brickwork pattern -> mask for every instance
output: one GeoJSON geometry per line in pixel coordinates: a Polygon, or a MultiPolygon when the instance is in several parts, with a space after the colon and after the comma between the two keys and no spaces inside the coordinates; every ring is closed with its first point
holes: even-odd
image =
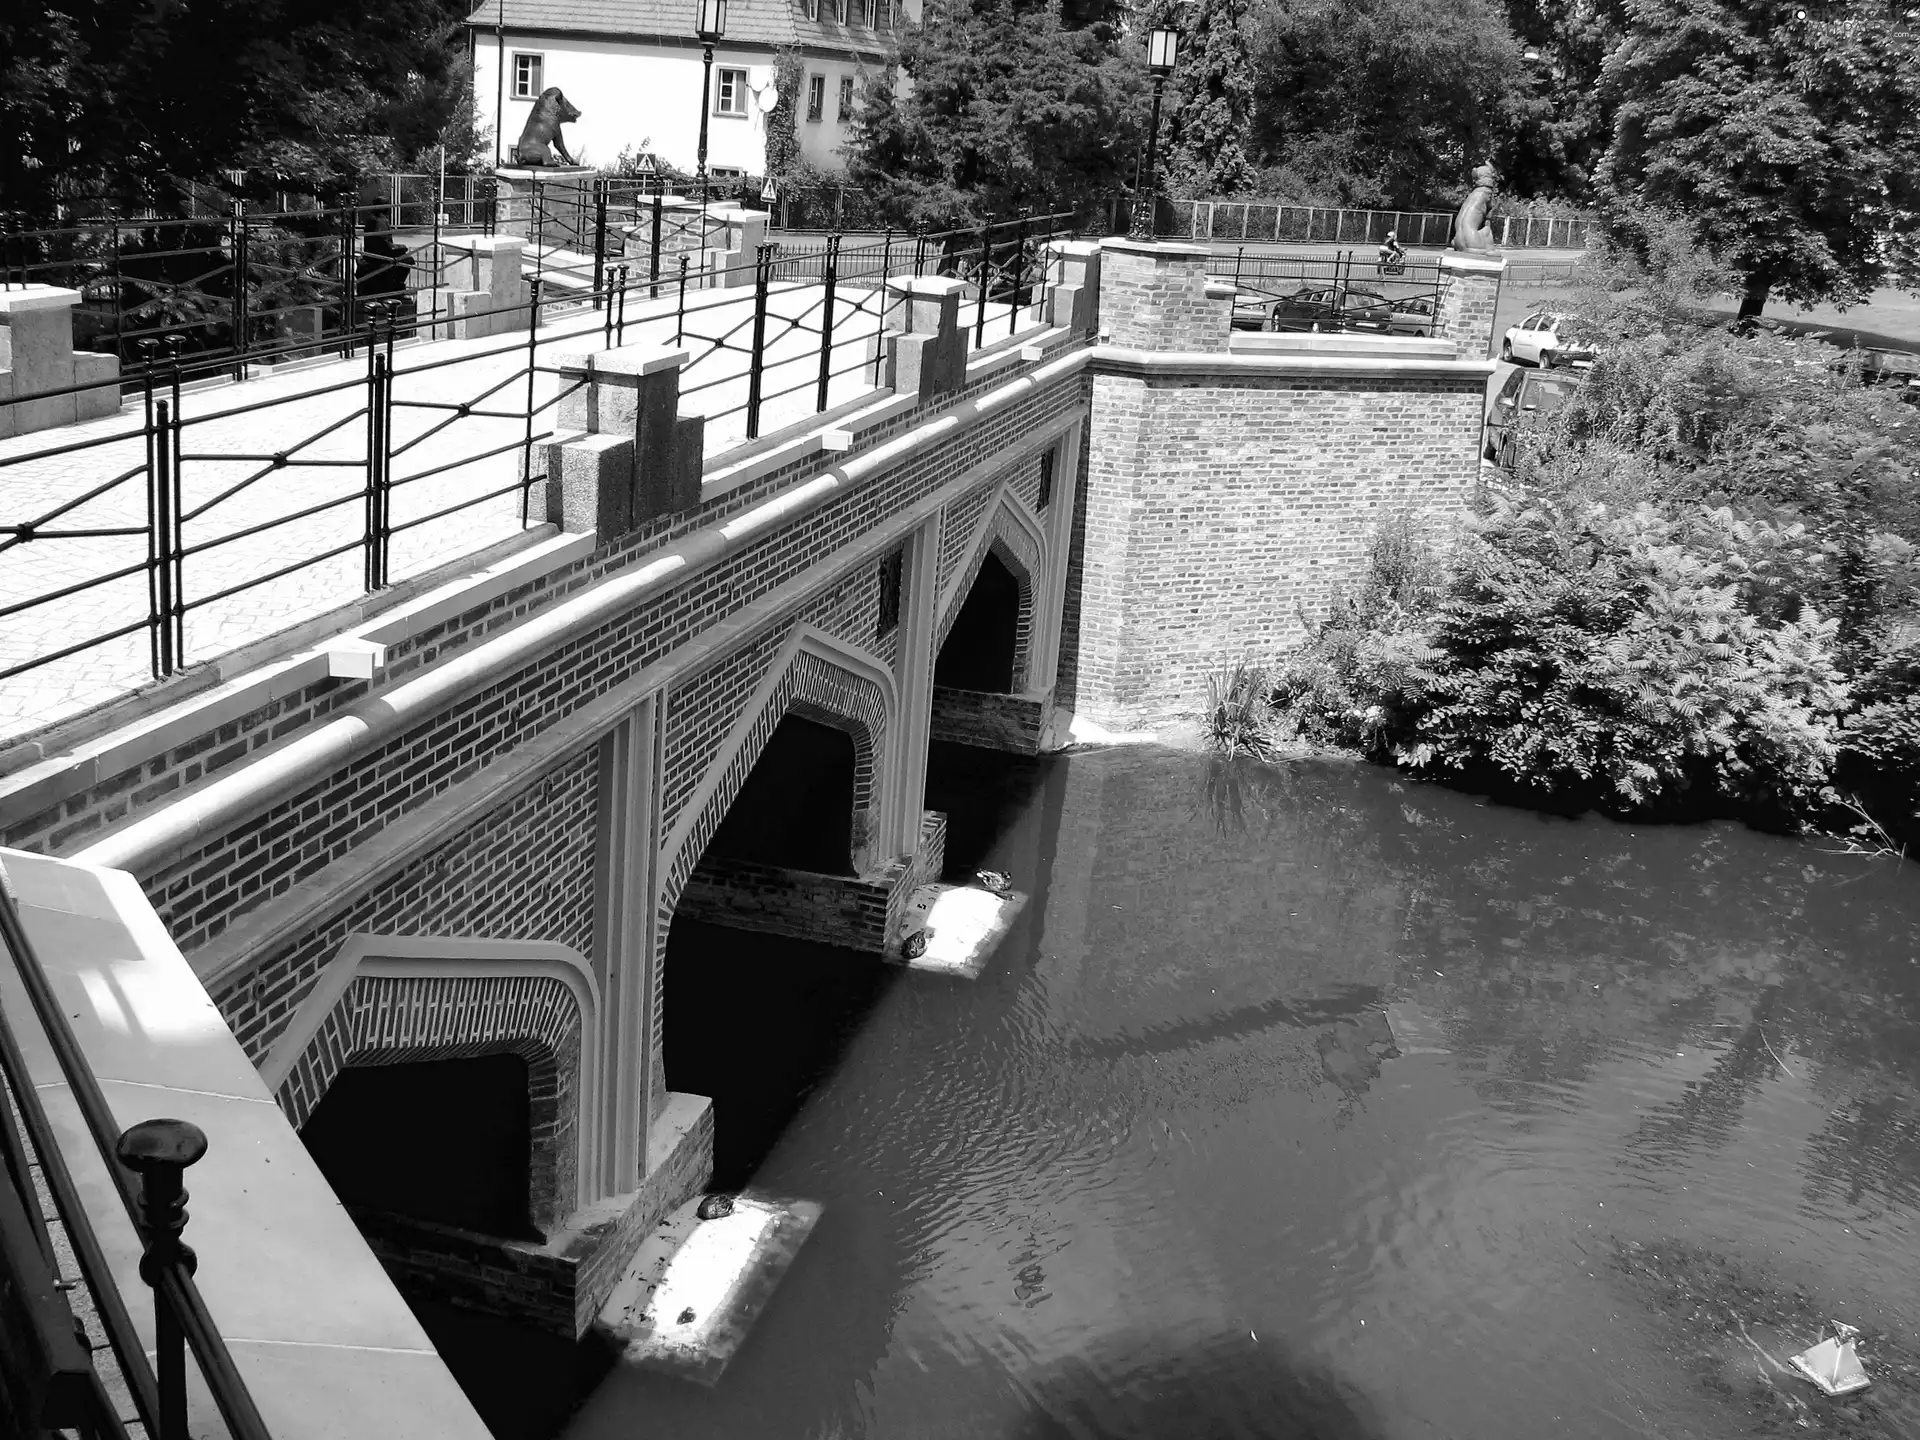
{"type": "MultiPolygon", "coordinates": [[[[306,791],[141,878],[177,943],[189,954],[234,919],[293,884],[568,713],[590,702],[692,636],[836,552],[890,516],[1081,401],[1081,377],[1067,377],[1009,406],[954,440],[841,497],[672,591],[555,650],[501,683],[476,691],[425,724],[343,767],[306,791]],[[230,878],[244,864],[244,883],[230,878]]],[[[490,607],[475,625],[483,629],[506,624],[516,607],[490,607]]]]}
{"type": "Polygon", "coordinates": [[[446,977],[358,976],[323,1022],[275,1096],[293,1127],[302,1127],[338,1074],[346,1066],[464,1058],[504,1053],[521,1055],[529,1066],[530,1134],[529,1219],[545,1231],[573,1209],[578,1161],[578,1092],[583,1020],[573,994],[563,982],[548,976],[480,977],[450,975],[446,977]]]}
{"type": "Polygon", "coordinates": [[[969,559],[971,547],[986,509],[994,497],[993,485],[985,485],[946,505],[941,518],[935,585],[935,595],[945,596],[954,570],[969,559]]]}
{"type": "Polygon", "coordinates": [[[1185,253],[1189,247],[1153,246],[1150,252],[1124,242],[1102,248],[1099,306],[1100,326],[1110,344],[1134,349],[1189,352],[1224,352],[1228,347],[1231,302],[1206,297],[1205,253],[1185,253]]]}
{"type": "Polygon", "coordinates": [[[1152,381],[1105,375],[1095,380],[1076,686],[1078,708],[1102,724],[1137,729],[1198,711],[1208,673],[1229,655],[1277,652],[1304,639],[1300,618],[1320,619],[1340,586],[1358,578],[1369,538],[1383,512],[1402,506],[1457,515],[1475,488],[1484,376],[1473,373],[1436,379],[1169,378],[1152,381]]]}
{"type": "Polygon", "coordinates": [[[1027,689],[1029,648],[1035,616],[1036,577],[1040,574],[1040,555],[1030,536],[1008,521],[1002,510],[990,521],[988,542],[971,555],[952,604],[937,618],[934,639],[936,656],[953,627],[988,554],[992,554],[1013,574],[1019,588],[1011,683],[1016,691],[1027,689]]]}
{"type": "Polygon", "coordinates": [[[1502,279],[1500,271],[1456,270],[1443,266],[1441,292],[1436,312],[1435,337],[1453,340],[1462,359],[1480,359],[1490,357],[1498,347],[1498,339],[1493,333],[1502,279]]]}
{"type": "Polygon", "coordinates": [[[593,928],[593,872],[597,814],[598,752],[589,748],[469,827],[358,896],[341,896],[341,907],[301,936],[264,954],[254,973],[213,993],[213,999],[250,1058],[259,1064],[349,935],[426,935],[555,941],[591,957],[593,928]]]}
{"type": "Polygon", "coordinates": [[[1030,755],[1038,755],[1046,702],[1040,698],[1016,694],[997,694],[937,686],[933,696],[930,734],[932,739],[999,751],[1030,755]]]}
{"type": "MultiPolygon", "coordinates": [[[[38,853],[67,854],[96,838],[102,830],[175,798],[182,789],[218,776],[288,736],[361,702],[376,690],[389,687],[605,577],[642,562],[657,548],[734,517],[820,470],[820,458],[812,454],[706,500],[696,510],[655,518],[578,565],[545,575],[389,646],[386,666],[376,681],[322,680],[220,725],[215,733],[194,738],[137,766],[98,778],[92,785],[29,813],[0,816],[0,844],[38,853]]],[[[1009,376],[1003,369],[978,378],[932,406],[910,411],[864,431],[849,458],[890,442],[925,419],[927,412],[1005,385],[1009,376]]],[[[973,461],[949,467],[940,456],[899,477],[908,492],[923,493],[973,461]]],[[[649,618],[662,632],[679,638],[699,627],[670,605],[659,602],[649,618]]],[[[1084,398],[1084,380],[1058,383],[1048,395],[1027,402],[1045,412],[1084,398]]],[[[967,447],[974,458],[1021,427],[999,417],[991,426],[996,440],[967,447]]],[[[198,677],[187,676],[158,688],[185,697],[198,677]]],[[[10,757],[0,750],[0,774],[8,770],[10,757]]],[[[646,664],[663,652],[662,647],[648,647],[646,664]]]]}
{"type": "Polygon", "coordinates": [[[1079,448],[1073,496],[1073,514],[1069,534],[1066,581],[1062,593],[1060,638],[1054,688],[1054,703],[1071,713],[1078,707],[1082,607],[1088,509],[1087,481],[1092,447],[1083,443],[1079,448]]]}

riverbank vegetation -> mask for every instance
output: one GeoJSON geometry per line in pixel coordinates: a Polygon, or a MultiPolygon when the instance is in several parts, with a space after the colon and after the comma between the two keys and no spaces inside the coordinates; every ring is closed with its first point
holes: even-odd
{"type": "Polygon", "coordinates": [[[1732,815],[1771,829],[1827,828],[1873,848],[1903,845],[1920,834],[1920,504],[1915,492],[1920,410],[1860,383],[1855,365],[1816,341],[1734,333],[1699,316],[1693,302],[1720,285],[1714,264],[1656,221],[1641,254],[1607,248],[1585,268],[1573,307],[1616,337],[1564,410],[1522,429],[1513,471],[1455,528],[1399,513],[1379,525],[1364,578],[1273,672],[1268,696],[1278,731],[1543,808],[1660,820],[1732,815]]]}

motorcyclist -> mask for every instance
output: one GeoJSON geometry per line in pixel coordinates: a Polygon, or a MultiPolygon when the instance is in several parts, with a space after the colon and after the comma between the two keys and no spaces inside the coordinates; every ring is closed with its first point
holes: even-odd
{"type": "Polygon", "coordinates": [[[1397,239],[1397,232],[1390,231],[1379,248],[1379,264],[1384,269],[1397,269],[1404,264],[1406,252],[1397,239]]]}

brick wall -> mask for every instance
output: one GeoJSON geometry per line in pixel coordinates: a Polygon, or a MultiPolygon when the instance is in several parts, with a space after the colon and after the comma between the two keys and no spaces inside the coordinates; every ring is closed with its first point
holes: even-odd
{"type": "Polygon", "coordinates": [[[934,690],[930,734],[932,739],[1021,754],[1038,754],[1048,696],[1004,694],[939,687],[934,690]]]}
{"type": "Polygon", "coordinates": [[[1493,355],[1499,341],[1493,332],[1505,267],[1505,260],[1448,254],[1441,259],[1441,291],[1435,319],[1435,336],[1454,340],[1462,359],[1482,359],[1493,355]]]}
{"type": "Polygon", "coordinates": [[[1078,628],[1078,662],[1071,681],[1076,708],[1100,723],[1119,728],[1149,727],[1201,708],[1206,674],[1230,653],[1272,654],[1302,639],[1301,615],[1314,622],[1324,615],[1337,587],[1357,577],[1367,542],[1382,512],[1405,505],[1457,514],[1478,482],[1477,446],[1486,375],[1477,370],[1446,378],[1313,377],[1297,374],[1098,376],[1094,383],[1082,573],[1073,618],[1078,628]]]}
{"type": "Polygon", "coordinates": [[[1099,305],[1100,325],[1108,344],[1129,348],[1189,352],[1224,352],[1229,344],[1231,300],[1210,299],[1206,292],[1206,251],[1198,246],[1110,240],[1103,242],[1099,305]]]}

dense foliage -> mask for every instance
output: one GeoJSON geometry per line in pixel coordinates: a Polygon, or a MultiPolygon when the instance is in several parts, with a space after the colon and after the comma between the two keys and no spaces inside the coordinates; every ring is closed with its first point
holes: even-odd
{"type": "MultiPolygon", "coordinates": [[[[1660,818],[1735,813],[1755,822],[1920,836],[1920,498],[1920,409],[1861,384],[1851,361],[1818,342],[1733,334],[1691,318],[1683,301],[1716,267],[1681,247],[1669,266],[1629,293],[1618,286],[1630,263],[1609,251],[1589,267],[1586,303],[1619,333],[1565,409],[1523,433],[1511,479],[1455,534],[1397,515],[1376,536],[1366,581],[1279,670],[1272,700],[1287,722],[1306,737],[1535,804],[1660,818]]],[[[1656,223],[1648,229],[1662,244],[1675,232],[1656,223]]]]}
{"type": "Polygon", "coordinates": [[[415,162],[445,142],[452,163],[463,163],[478,144],[461,21],[468,9],[463,0],[184,0],[141,6],[105,0],[46,0],[0,8],[0,150],[0,205],[28,216],[53,217],[61,207],[94,199],[166,201],[175,191],[174,178],[207,179],[228,168],[278,173],[320,191],[336,190],[358,175],[415,162]]]}
{"type": "Polygon", "coordinates": [[[1684,212],[1700,240],[1732,261],[1743,277],[1742,314],[1758,314],[1775,290],[1789,300],[1858,302],[1902,268],[1912,278],[1911,249],[1920,238],[1920,13],[1910,0],[1758,0],[1629,0],[1627,35],[1605,63],[1600,92],[1615,112],[1613,140],[1599,168],[1599,194],[1608,202],[1632,202],[1684,212]]]}

